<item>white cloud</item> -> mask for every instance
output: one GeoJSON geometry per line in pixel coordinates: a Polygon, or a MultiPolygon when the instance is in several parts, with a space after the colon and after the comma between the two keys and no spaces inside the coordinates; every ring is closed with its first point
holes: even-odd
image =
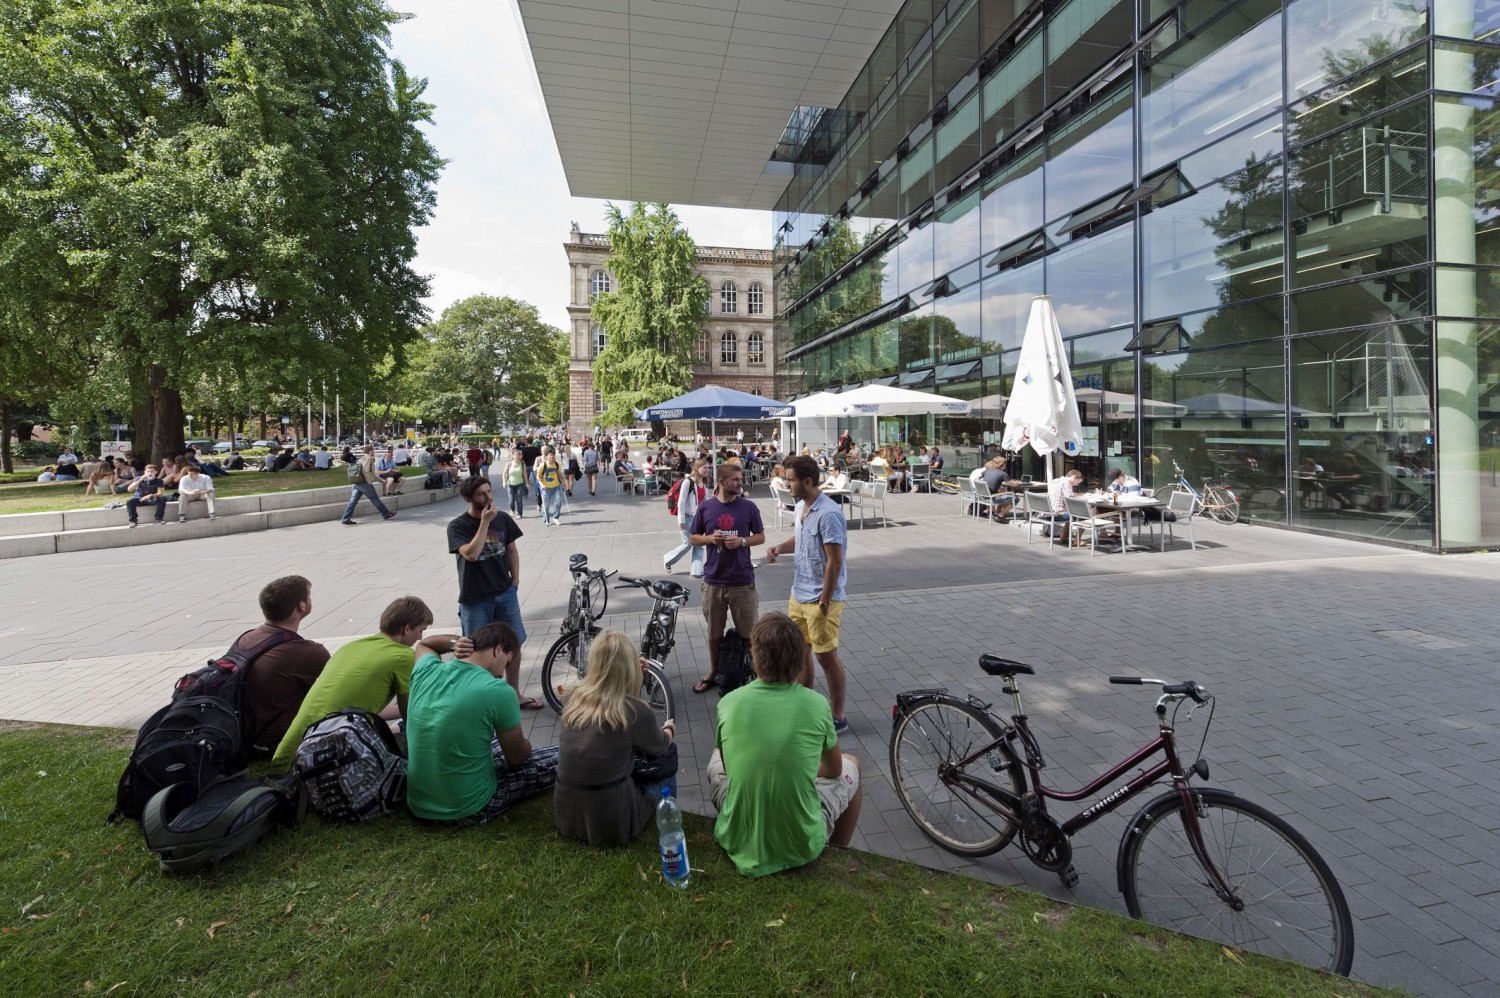
{"type": "MultiPolygon", "coordinates": [[[[429,136],[439,154],[450,161],[438,183],[438,204],[431,224],[420,232],[416,269],[433,277],[429,305],[435,316],[455,301],[473,294],[511,295],[536,305],[545,321],[567,328],[568,276],[563,245],[575,220],[585,232],[604,232],[604,201],[571,198],[513,0],[397,0],[396,7],[415,15],[392,31],[392,52],[414,76],[428,79],[427,99],[436,106],[429,136]]],[[[772,224],[768,212],[680,206],[677,213],[699,245],[770,247],[772,224]]]]}

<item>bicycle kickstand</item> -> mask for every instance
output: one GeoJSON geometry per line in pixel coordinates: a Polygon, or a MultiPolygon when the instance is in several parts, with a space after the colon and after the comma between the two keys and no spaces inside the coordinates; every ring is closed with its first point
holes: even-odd
{"type": "Polygon", "coordinates": [[[1063,886],[1069,889],[1075,888],[1079,882],[1080,877],[1076,868],[1073,864],[1069,864],[1057,874],[1063,886]]]}

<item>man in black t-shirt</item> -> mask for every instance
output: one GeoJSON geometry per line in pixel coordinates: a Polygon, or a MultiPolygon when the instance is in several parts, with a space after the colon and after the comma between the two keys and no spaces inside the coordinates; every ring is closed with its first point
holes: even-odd
{"type": "MultiPolygon", "coordinates": [[[[524,646],[526,635],[519,608],[518,587],[520,572],[520,556],[515,543],[523,534],[513,518],[493,504],[491,483],[487,477],[469,477],[460,484],[460,494],[468,504],[467,511],[451,520],[447,529],[448,548],[456,557],[459,581],[459,609],[463,635],[470,636],[494,620],[508,624],[524,646]]],[[[515,655],[507,665],[505,678],[519,697],[519,655],[515,655]]],[[[521,697],[520,704],[523,709],[539,709],[543,704],[532,697],[521,697]]]]}

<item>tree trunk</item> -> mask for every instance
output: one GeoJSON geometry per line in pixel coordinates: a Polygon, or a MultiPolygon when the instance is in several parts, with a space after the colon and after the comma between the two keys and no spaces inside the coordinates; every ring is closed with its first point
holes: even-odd
{"type": "Polygon", "coordinates": [[[132,376],[133,395],[141,400],[132,407],[135,436],[132,447],[134,454],[149,461],[159,461],[168,454],[178,454],[184,450],[183,424],[184,416],[180,391],[166,384],[167,372],[161,365],[152,364],[132,376]],[[144,385],[138,385],[137,378],[144,378],[144,385]]]}
{"type": "Polygon", "coordinates": [[[7,474],[14,473],[13,455],[11,443],[12,421],[12,413],[10,400],[0,400],[0,470],[7,474]]]}

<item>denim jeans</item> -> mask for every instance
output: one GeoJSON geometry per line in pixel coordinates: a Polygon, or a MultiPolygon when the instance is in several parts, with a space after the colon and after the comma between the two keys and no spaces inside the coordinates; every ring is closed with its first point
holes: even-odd
{"type": "Polygon", "coordinates": [[[524,516],[524,509],[527,492],[524,482],[519,485],[508,485],[510,510],[518,518],[524,516]]]}
{"type": "Polygon", "coordinates": [[[527,469],[527,479],[526,479],[529,490],[536,495],[538,508],[542,507],[542,492],[538,481],[533,470],[527,469]]]}
{"type": "Polygon", "coordinates": [[[681,529],[682,539],[681,544],[666,556],[665,563],[668,569],[685,554],[691,553],[691,562],[690,571],[693,576],[701,577],[703,573],[706,548],[691,546],[690,531],[686,526],[681,529]]]}
{"type": "Polygon", "coordinates": [[[350,497],[341,517],[342,521],[347,522],[351,520],[361,496],[368,499],[382,517],[389,517],[391,513],[381,500],[373,484],[365,482],[352,483],[350,497]]]}
{"type": "Polygon", "coordinates": [[[554,521],[560,520],[563,506],[563,488],[559,486],[554,488],[545,488],[541,491],[544,502],[544,517],[554,521]]]}
{"type": "Polygon", "coordinates": [[[472,636],[479,628],[496,620],[510,625],[522,644],[526,639],[526,632],[521,618],[517,588],[513,583],[508,589],[483,602],[459,603],[459,609],[462,632],[465,636],[472,636]]]}

